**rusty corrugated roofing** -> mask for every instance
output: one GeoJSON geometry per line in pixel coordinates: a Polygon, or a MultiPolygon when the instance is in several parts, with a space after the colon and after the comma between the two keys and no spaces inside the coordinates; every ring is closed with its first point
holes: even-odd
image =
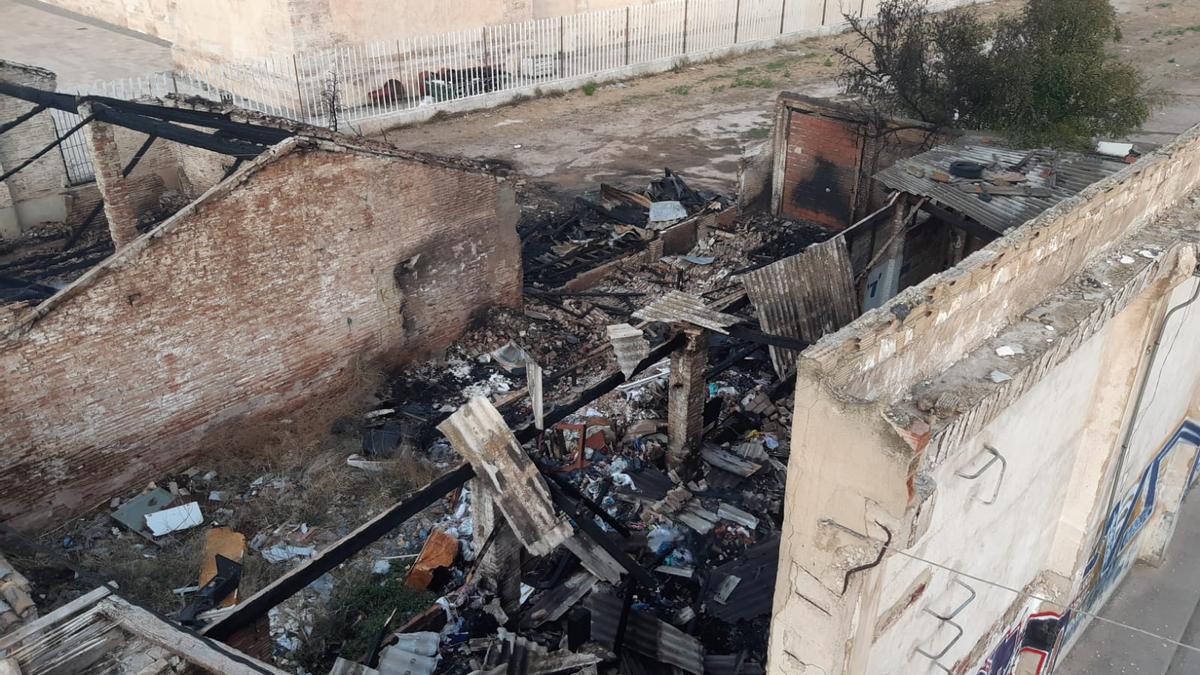
{"type": "Polygon", "coordinates": [[[993,195],[991,202],[982,201],[977,194],[965,192],[955,183],[938,182],[928,176],[934,170],[947,172],[952,161],[965,160],[990,165],[995,161],[1002,167],[1016,165],[1031,151],[967,145],[942,145],[922,154],[900,161],[875,175],[876,179],[890,189],[927,197],[966,216],[999,234],[1023,223],[1096,182],[1118,171],[1125,166],[1123,162],[1094,155],[1057,151],[1058,167],[1053,181],[1044,174],[1052,165],[1053,151],[1038,151],[1037,156],[1023,168],[1029,187],[1050,188],[1051,196],[1044,197],[993,195]]]}
{"type": "Polygon", "coordinates": [[[727,328],[740,322],[739,317],[714,310],[707,307],[701,298],[678,291],[673,290],[668,292],[661,298],[634,313],[635,318],[650,321],[659,321],[669,323],[687,323],[706,328],[727,335],[727,328]]]}
{"type": "MultiPolygon", "coordinates": [[[[749,272],[741,278],[752,303],[756,308],[763,331],[771,334],[800,339],[811,343],[853,321],[858,315],[858,305],[851,263],[844,237],[836,237],[812,246],[803,252],[749,272]]],[[[799,351],[770,346],[770,354],[777,373],[782,377],[793,371],[799,351]]]]}

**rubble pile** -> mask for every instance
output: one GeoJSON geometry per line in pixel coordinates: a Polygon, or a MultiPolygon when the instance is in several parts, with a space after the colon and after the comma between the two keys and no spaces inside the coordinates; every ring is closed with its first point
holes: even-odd
{"type": "Polygon", "coordinates": [[[425,482],[470,462],[476,477],[370,543],[360,555],[321,575],[268,610],[268,634],[276,664],[303,672],[369,673],[630,672],[761,672],[776,571],[789,443],[791,379],[779,377],[766,345],[796,348],[794,338],[764,335],[739,276],[829,237],[811,226],[758,216],[722,220],[728,200],[692,189],[669,170],[638,193],[604,184],[596,200],[577,199],[569,212],[523,224],[527,285],[523,310],[495,310],[438,357],[390,376],[359,411],[338,419],[319,454],[299,466],[191,468],[109,505],[107,512],[78,522],[52,542],[76,562],[130,558],[172,569],[145,601],[195,627],[217,621],[282,572],[310,565],[367,519],[425,482]],[[670,254],[655,244],[681,222],[694,245],[670,254]],[[698,362],[676,373],[677,356],[694,347],[698,362]],[[563,285],[602,266],[606,272],[581,287],[563,285]],[[480,455],[507,445],[511,451],[479,465],[480,455]],[[675,379],[687,377],[693,394],[684,401],[675,379]],[[688,407],[687,440],[677,418],[688,407]]]}
{"type": "Polygon", "coordinates": [[[646,248],[662,231],[686,219],[703,213],[722,211],[730,206],[729,198],[710,192],[694,190],[677,174],[666,168],[662,177],[651,181],[640,193],[605,184],[601,185],[598,195],[577,197],[569,209],[550,207],[527,216],[518,228],[521,237],[526,284],[540,290],[558,289],[582,273],[646,248]]]}

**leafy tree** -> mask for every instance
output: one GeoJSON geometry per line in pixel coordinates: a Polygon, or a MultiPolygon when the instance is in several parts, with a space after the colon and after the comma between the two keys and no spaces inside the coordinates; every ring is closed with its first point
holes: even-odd
{"type": "Polygon", "coordinates": [[[1096,136],[1120,137],[1141,126],[1161,99],[1162,93],[1148,89],[1145,79],[1134,66],[1108,54],[1109,43],[1120,38],[1115,12],[1107,0],[1029,0],[1020,14],[986,21],[968,7],[935,14],[928,9],[927,0],[882,0],[876,20],[847,17],[859,44],[837,49],[845,64],[840,79],[846,90],[881,110],[912,117],[937,126],[995,130],[1030,145],[1088,146],[1096,136]]]}

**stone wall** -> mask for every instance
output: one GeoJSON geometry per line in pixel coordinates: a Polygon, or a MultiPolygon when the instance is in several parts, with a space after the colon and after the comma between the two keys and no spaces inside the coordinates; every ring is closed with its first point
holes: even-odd
{"type": "Polygon", "coordinates": [[[351,147],[296,137],[283,142],[7,328],[0,350],[0,457],[0,520],[30,528],[75,514],[194,458],[221,432],[233,432],[258,420],[350,386],[359,363],[395,366],[446,347],[482,309],[520,302],[521,275],[513,191],[495,178],[468,167],[407,155],[378,145],[351,147]]]}

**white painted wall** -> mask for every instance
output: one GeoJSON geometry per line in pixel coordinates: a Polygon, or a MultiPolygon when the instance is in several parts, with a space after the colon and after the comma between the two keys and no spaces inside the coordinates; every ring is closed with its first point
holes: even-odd
{"type": "MultiPolygon", "coordinates": [[[[1112,326],[1088,341],[1065,362],[954,454],[936,473],[937,493],[930,529],[909,552],[916,556],[1021,590],[1050,565],[1052,543],[1087,419],[1086,414],[1104,368],[1103,357],[1112,326]],[[994,446],[1009,462],[995,505],[981,503],[992,496],[999,474],[998,464],[976,480],[961,479],[955,472],[972,473],[982,465],[984,444],[994,446]]],[[[936,653],[953,637],[953,632],[921,609],[925,607],[946,614],[968,596],[967,591],[952,584],[957,575],[898,554],[885,560],[879,605],[881,613],[901,600],[915,578],[929,569],[932,573],[929,589],[892,627],[876,637],[872,647],[869,672],[879,675],[941,673],[931,660],[914,652],[917,645],[936,653]]],[[[963,626],[964,635],[941,661],[947,666],[965,658],[1018,598],[1015,593],[963,579],[977,590],[979,596],[954,619],[963,626]]]]}

